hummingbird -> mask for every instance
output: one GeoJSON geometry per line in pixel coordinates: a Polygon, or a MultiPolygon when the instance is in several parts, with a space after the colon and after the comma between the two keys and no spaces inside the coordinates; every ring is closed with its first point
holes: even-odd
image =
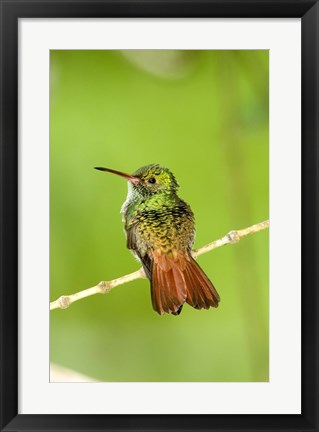
{"type": "Polygon", "coordinates": [[[95,167],[95,169],[115,174],[122,177],[128,181],[128,192],[127,197],[121,209],[122,217],[125,227],[127,248],[141,261],[146,277],[150,280],[151,296],[153,309],[161,315],[165,313],[179,315],[185,302],[197,309],[218,307],[220,298],[212,283],[192,256],[192,249],[195,237],[195,226],[194,215],[189,205],[177,196],[179,186],[172,172],[168,169],[157,164],[152,164],[140,168],[132,174],[127,174],[123,172],[103,167],[95,167]]]}

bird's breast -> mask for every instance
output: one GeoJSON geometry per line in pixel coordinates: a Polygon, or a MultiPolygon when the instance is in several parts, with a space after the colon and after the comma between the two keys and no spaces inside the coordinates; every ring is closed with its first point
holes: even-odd
{"type": "Polygon", "coordinates": [[[195,231],[193,214],[188,206],[183,203],[173,206],[167,206],[163,205],[158,208],[151,208],[147,205],[135,212],[135,214],[131,219],[131,223],[134,223],[136,227],[136,233],[139,241],[144,248],[163,251],[165,253],[175,250],[189,250],[193,247],[195,231]]]}

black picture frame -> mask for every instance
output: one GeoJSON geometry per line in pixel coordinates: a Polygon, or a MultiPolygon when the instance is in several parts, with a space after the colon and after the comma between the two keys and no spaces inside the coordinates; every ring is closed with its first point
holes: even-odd
{"type": "Polygon", "coordinates": [[[1,287],[1,416],[0,421],[1,431],[131,431],[135,430],[146,431],[210,430],[215,431],[319,431],[318,355],[319,351],[318,334],[318,274],[316,267],[318,260],[318,97],[319,62],[318,50],[319,42],[319,10],[318,1],[310,0],[199,0],[176,0],[172,1],[134,0],[92,1],[88,0],[60,1],[1,0],[1,192],[1,258],[0,263],[1,287]],[[18,113],[18,18],[62,18],[100,17],[164,17],[281,18],[301,17],[302,29],[302,396],[302,415],[18,415],[18,408],[18,113]]]}

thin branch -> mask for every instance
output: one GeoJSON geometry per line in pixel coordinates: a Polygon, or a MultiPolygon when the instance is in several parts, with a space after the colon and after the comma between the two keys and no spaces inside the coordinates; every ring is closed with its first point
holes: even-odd
{"type": "Polygon", "coordinates": [[[249,235],[260,231],[264,229],[269,228],[269,220],[267,220],[262,222],[240,230],[235,230],[231,231],[223,237],[208,244],[198,249],[193,252],[193,257],[196,258],[201,255],[219,247],[223,246],[227,244],[234,244],[238,242],[243,238],[249,235]]]}
{"type": "MultiPolygon", "coordinates": [[[[50,303],[50,310],[57,309],[66,309],[74,302],[92,295],[99,294],[104,294],[110,292],[115,287],[128,282],[141,278],[145,278],[145,274],[143,268],[141,268],[137,271],[110,281],[102,281],[95,286],[70,295],[62,296],[58,299],[50,303]]],[[[193,252],[193,257],[196,258],[201,255],[219,247],[229,244],[234,244],[238,242],[243,238],[249,235],[268,228],[269,226],[269,220],[265,221],[240,230],[235,230],[231,231],[223,237],[208,244],[194,251],[193,252]]]]}

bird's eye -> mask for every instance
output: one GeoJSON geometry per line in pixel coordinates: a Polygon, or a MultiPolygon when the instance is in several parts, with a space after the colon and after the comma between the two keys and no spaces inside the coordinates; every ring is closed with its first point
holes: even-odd
{"type": "Polygon", "coordinates": [[[154,177],[150,177],[148,180],[148,183],[153,184],[157,183],[156,182],[156,179],[154,177]]]}

